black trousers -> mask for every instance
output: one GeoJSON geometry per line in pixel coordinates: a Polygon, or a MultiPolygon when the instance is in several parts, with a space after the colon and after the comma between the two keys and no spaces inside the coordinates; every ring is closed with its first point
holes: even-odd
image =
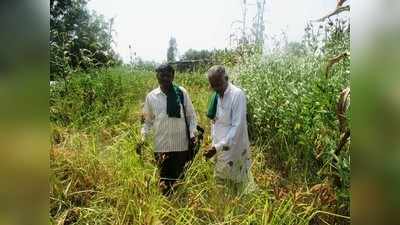
{"type": "Polygon", "coordinates": [[[184,177],[185,165],[189,162],[190,158],[189,151],[180,151],[176,152],[156,152],[155,157],[158,167],[160,171],[160,184],[165,185],[162,189],[163,194],[169,194],[173,190],[173,186],[175,182],[184,177]]]}

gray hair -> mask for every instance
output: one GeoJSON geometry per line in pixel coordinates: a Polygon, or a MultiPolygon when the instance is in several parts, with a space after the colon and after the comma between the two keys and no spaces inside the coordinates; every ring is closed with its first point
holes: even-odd
{"type": "Polygon", "coordinates": [[[228,73],[226,71],[224,66],[220,65],[215,65],[213,66],[208,70],[207,75],[208,78],[215,75],[223,75],[224,77],[228,77],[228,73]]]}

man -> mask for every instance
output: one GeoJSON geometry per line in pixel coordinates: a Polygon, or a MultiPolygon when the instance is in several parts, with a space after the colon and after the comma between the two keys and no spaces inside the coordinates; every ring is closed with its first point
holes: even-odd
{"type": "Polygon", "coordinates": [[[214,91],[210,100],[207,116],[212,120],[211,132],[212,138],[212,147],[203,154],[208,159],[215,155],[216,160],[215,173],[218,183],[227,184],[232,187],[236,192],[244,190],[244,188],[252,178],[250,171],[251,162],[250,157],[249,141],[246,117],[246,96],[242,90],[229,82],[227,74],[224,67],[219,65],[211,67],[208,71],[208,78],[210,86],[214,91]]]}
{"type": "Polygon", "coordinates": [[[184,88],[173,84],[174,76],[174,71],[173,67],[167,64],[163,64],[156,69],[156,75],[159,85],[159,87],[151,91],[146,97],[143,109],[144,124],[141,131],[142,135],[142,143],[152,127],[154,128],[155,146],[155,157],[160,170],[160,186],[163,194],[168,194],[172,191],[174,183],[182,177],[185,165],[190,159],[189,144],[193,146],[195,141],[195,130],[197,125],[195,111],[189,96],[184,88]],[[188,138],[190,135],[190,141],[188,138]]]}

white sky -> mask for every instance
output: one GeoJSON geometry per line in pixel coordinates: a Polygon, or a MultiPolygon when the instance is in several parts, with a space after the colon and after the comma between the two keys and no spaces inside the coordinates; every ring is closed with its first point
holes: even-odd
{"type": "MultiPolygon", "coordinates": [[[[153,60],[157,62],[165,61],[169,38],[176,37],[179,56],[190,48],[197,49],[208,49],[229,47],[229,35],[234,31],[231,23],[242,18],[242,0],[111,0],[90,0],[89,9],[94,10],[108,18],[115,17],[114,28],[116,32],[113,39],[117,42],[115,48],[125,62],[129,62],[129,44],[133,46],[133,51],[144,60],[153,60]]],[[[334,10],[337,0],[266,0],[266,7],[264,18],[266,28],[265,32],[268,36],[279,35],[283,30],[287,35],[289,41],[300,40],[304,32],[305,24],[310,20],[319,18],[334,10]]],[[[256,8],[255,0],[247,0],[249,17],[254,17],[256,8]]],[[[248,25],[252,21],[248,20],[248,25]]]]}

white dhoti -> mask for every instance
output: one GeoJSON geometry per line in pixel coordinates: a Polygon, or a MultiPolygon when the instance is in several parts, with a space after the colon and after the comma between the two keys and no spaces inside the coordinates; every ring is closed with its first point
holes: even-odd
{"type": "Polygon", "coordinates": [[[250,170],[251,164],[251,151],[249,147],[249,141],[246,116],[246,98],[244,92],[236,86],[229,84],[224,94],[223,98],[218,97],[218,101],[216,115],[212,125],[212,143],[217,151],[215,158],[215,174],[217,178],[230,180],[236,183],[240,183],[252,181],[252,178],[250,170]]]}

